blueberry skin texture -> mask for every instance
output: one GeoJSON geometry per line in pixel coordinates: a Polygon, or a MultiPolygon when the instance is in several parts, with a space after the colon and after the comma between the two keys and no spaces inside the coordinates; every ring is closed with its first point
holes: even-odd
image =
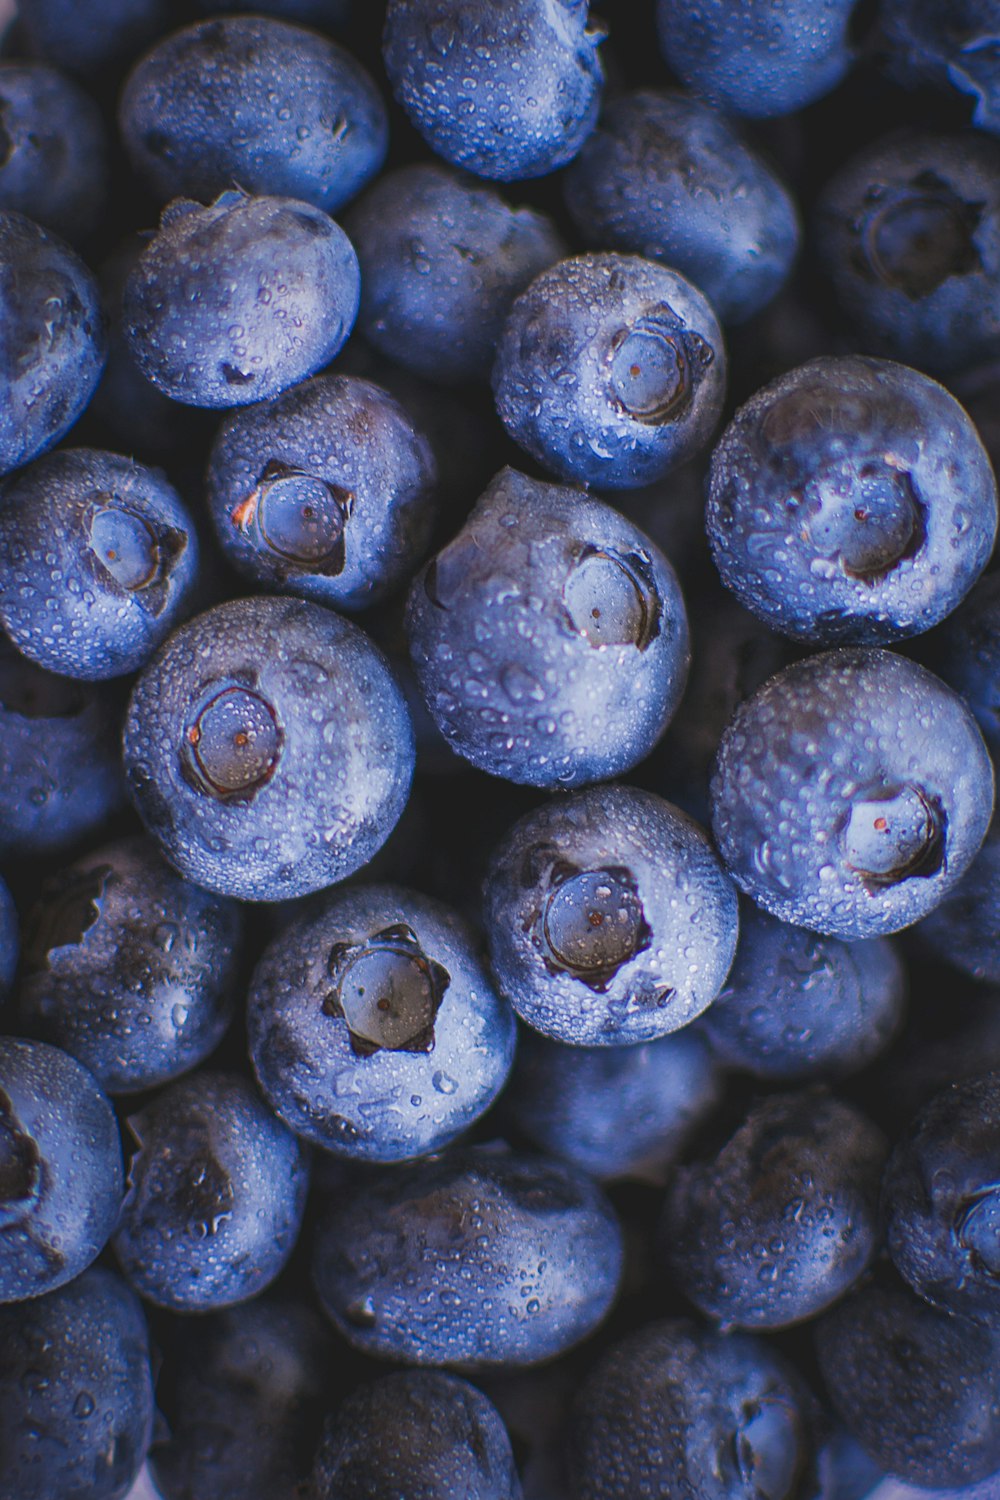
{"type": "Polygon", "coordinates": [[[849,941],[886,935],[914,923],[935,907],[959,881],[986,837],[993,806],[993,771],[987,750],[966,704],[927,670],[893,653],[869,648],[846,648],[807,658],[776,675],[738,709],[720,744],[712,783],[713,829],[722,859],[734,880],[756,903],[781,920],[849,941]]]}
{"type": "Polygon", "coordinates": [[[157,1386],[157,1403],[166,1420],[150,1451],[149,1466],[158,1492],[167,1500],[265,1500],[297,1494],[296,1484],[305,1479],[329,1403],[334,1374],[331,1340],[323,1322],[310,1306],[263,1297],[217,1313],[175,1321],[157,1386]]]}
{"type": "Polygon", "coordinates": [[[528,1025],[557,1041],[577,1046],[618,1046],[650,1041],[687,1025],[710,1005],[725,981],[736,947],[738,927],[737,893],[702,828],[655,794],[623,786],[597,786],[548,803],[520,819],[491,858],[484,889],[484,918],[492,968],[499,987],[528,1025]]]}
{"type": "Polygon", "coordinates": [[[889,1253],[898,1271],[923,1300],[945,1312],[975,1319],[1000,1332],[1000,1288],[996,1276],[1000,1255],[997,1227],[1000,1210],[997,1163],[1000,1152],[1000,1071],[956,1083],[935,1096],[921,1111],[893,1151],[883,1179],[882,1205],[889,1253]]]}
{"type": "Polygon", "coordinates": [[[885,644],[930,629],[956,608],[989,561],[997,532],[997,487],[989,457],[970,418],[949,392],[928,377],[896,363],[853,356],[815,359],[768,384],[739,409],[712,453],[705,527],[722,580],[744,606],[781,634],[816,643],[885,644]]]}
{"type": "Polygon", "coordinates": [[[701,102],[674,90],[638,90],[611,97],[604,108],[599,123],[562,179],[566,205],[584,242],[605,249],[633,253],[661,262],[694,281],[724,323],[742,323],[769,303],[786,281],[799,250],[800,228],[797,208],[786,187],[725,118],[701,102]]]}
{"type": "Polygon", "coordinates": [[[914,1296],[901,1282],[887,1280],[862,1287],[818,1323],[815,1335],[820,1370],[832,1402],[845,1424],[873,1459],[893,1476],[922,1487],[937,1489],[967,1485],[994,1474],[1000,1465],[1000,1337],[969,1320],[941,1314],[914,1296]]]}
{"type": "Polygon", "coordinates": [[[0,171],[0,209],[13,209],[74,243],[87,239],[100,222],[108,192],[108,143],[98,106],[77,84],[54,69],[39,63],[0,63],[0,125],[4,139],[4,158],[0,171]]]}
{"type": "Polygon", "coordinates": [[[428,1370],[410,1370],[391,1373],[358,1388],[327,1422],[308,1492],[309,1500],[390,1500],[390,1496],[405,1495],[410,1500],[451,1500],[460,1494],[464,1500],[521,1500],[522,1494],[509,1438],[499,1412],[478,1389],[456,1376],[428,1370]]]}
{"type": "Polygon", "coordinates": [[[345,234],[325,213],[295,199],[251,196],[227,192],[208,207],[178,199],[164,210],[158,231],[127,277],[123,300],[124,333],[140,371],[160,392],[184,404],[212,408],[241,406],[269,399],[327,364],[346,341],[357,315],[359,292],[358,260],[345,234]]]}
{"type": "Polygon", "coordinates": [[[907,87],[927,85],[972,98],[972,120],[976,127],[993,135],[1000,134],[1000,73],[996,56],[997,16],[992,0],[881,0],[878,15],[877,43],[886,70],[894,80],[907,87]]]}
{"type": "Polygon", "coordinates": [[[814,240],[840,303],[867,350],[945,375],[1000,355],[1000,143],[981,136],[899,132],[877,140],[849,160],[823,188],[816,207],[814,240]]]}
{"type": "Polygon", "coordinates": [[[5,883],[0,878],[0,1004],[6,999],[13,986],[18,964],[20,947],[18,915],[14,901],[5,883]]]}
{"type": "Polygon", "coordinates": [[[0,1039],[0,1158],[4,1168],[0,1218],[0,1304],[40,1296],[65,1284],[81,1273],[100,1253],[116,1226],[123,1194],[122,1152],[118,1126],[111,1103],[92,1075],[70,1055],[44,1043],[7,1037],[0,1039]]]}
{"type": "Polygon", "coordinates": [[[18,27],[23,31],[31,53],[60,68],[89,79],[120,69],[132,58],[170,28],[175,8],[170,0],[32,0],[18,14],[18,27]]]}
{"type": "Polygon", "coordinates": [[[680,699],[687,676],[688,628],[680,587],[668,561],[642,532],[610,507],[578,491],[543,483],[506,468],[488,486],[462,530],[416,577],[408,599],[406,625],[414,667],[430,713],[453,750],[480,769],[518,783],[545,788],[568,787],[621,775],[642,760],[661,736],[680,699]]]}
{"type": "Polygon", "coordinates": [[[640,487],[661,478],[698,452],[708,442],[720,413],[725,392],[726,360],[722,333],[713,310],[699,290],[676,271],[641,257],[608,252],[570,257],[542,272],[514,302],[500,338],[493,374],[493,390],[499,416],[511,437],[549,471],[569,481],[614,490],[640,487]]]}
{"type": "Polygon", "coordinates": [[[223,424],[213,445],[207,473],[207,499],[216,534],[227,557],[241,573],[268,588],[300,595],[338,608],[359,609],[381,601],[410,577],[426,551],[436,513],[437,470],[430,444],[397,401],[377,384],[345,375],[323,375],[296,386],[274,400],[234,415],[223,424]]]}
{"type": "Polygon", "coordinates": [[[63,1048],[86,1066],[109,1093],[125,1093],[160,1085],[197,1065],[216,1047],[231,1021],[242,920],[236,904],[206,892],[177,876],[163,861],[151,839],[132,837],[101,847],[49,879],[26,919],[24,956],[17,996],[18,1013],[25,1029],[63,1048]]]}
{"type": "Polygon", "coordinates": [[[45,452],[70,430],[90,401],[106,360],[107,342],[96,279],[65,242],[14,210],[0,211],[0,321],[4,329],[5,360],[0,385],[0,474],[5,474],[45,452]]]}
{"type": "Polygon", "coordinates": [[[882,1133],[854,1108],[815,1088],[768,1098],[755,1105],[716,1158],[677,1169],[668,1192],[659,1229],[662,1254],[679,1288],[703,1312],[726,1327],[777,1329],[810,1319],[840,1297],[861,1277],[878,1249],[878,1193],[888,1148],[882,1133]]]}
{"type": "Polygon", "coordinates": [[[967,598],[928,646],[928,663],[967,703],[995,760],[1000,757],[1000,572],[990,572],[978,582],[967,598]]]}
{"type": "Polygon", "coordinates": [[[498,1095],[511,1069],[516,1038],[513,1012],[497,994],[479,956],[476,936],[463,920],[442,903],[398,887],[361,885],[330,894],[318,908],[294,921],[270,944],[257,966],[250,986],[247,1021],[250,1053],[260,1086],[274,1110],[296,1134],[337,1155],[373,1162],[396,1162],[440,1149],[480,1117],[498,1095]]]}
{"type": "Polygon", "coordinates": [[[244,15],[201,22],[166,36],[133,69],[122,91],[118,127],[135,172],[162,202],[181,197],[208,202],[237,185],[245,192],[297,199],[331,215],[357,194],[382,166],[388,146],[388,123],[384,105],[373,81],[353,56],[328,38],[276,19],[244,15]]]}
{"type": "Polygon", "coordinates": [[[127,782],[137,810],[170,862],[187,878],[217,893],[251,901],[274,901],[303,895],[343,879],[367,862],[383,844],[406,806],[414,764],[413,733],[405,703],[384,657],[362,631],[332,612],[302,600],[257,597],[218,605],[177,630],[135,685],[124,728],[124,760],[127,782]]]}
{"type": "Polygon", "coordinates": [[[612,1345],[589,1374],[576,1397],[567,1448],[575,1500],[634,1500],[653,1495],[669,1500],[758,1500],[765,1495],[775,1500],[810,1499],[820,1493],[812,1455],[813,1402],[794,1368],[765,1342],[747,1334],[723,1335],[680,1318],[651,1322],[612,1345]]]}
{"type": "Polygon", "coordinates": [[[199,549],[192,515],[164,474],[116,453],[80,448],[49,453],[8,480],[0,494],[0,622],[20,652],[50,672],[94,682],[140,669],[191,606],[199,569],[199,549]]]}
{"type": "Polygon", "coordinates": [[[504,181],[544,176],[571,160],[595,125],[604,73],[596,50],[604,30],[588,26],[588,4],[549,0],[509,0],[500,8],[478,0],[388,0],[383,38],[383,61],[397,100],[436,155],[479,176],[504,181]]]}
{"type": "Polygon", "coordinates": [[[1000,827],[994,824],[978,854],[952,892],[915,929],[916,934],[933,954],[974,979],[993,984],[1000,984],[1000,827]]]}
{"type": "Polygon", "coordinates": [[[138,1293],[153,1304],[181,1312],[210,1311],[247,1300],[265,1289],[281,1271],[294,1247],[302,1220],[310,1168],[305,1149],[263,1103],[250,1085],[236,1075],[203,1071],[170,1084],[127,1121],[136,1143],[129,1174],[129,1186],[113,1244],[123,1272],[138,1293]]]}
{"type": "Polygon", "coordinates": [[[704,1038],[690,1029],[646,1044],[609,1048],[566,1046],[527,1029],[519,1039],[516,1063],[503,1105],[517,1128],[545,1153],[565,1160],[599,1180],[635,1179],[663,1186],[668,1172],[697,1131],[712,1114],[723,1095],[721,1073],[704,1038]]]}
{"type": "Polygon", "coordinates": [[[0,1500],[125,1500],[142,1465],[151,1437],[154,1409],[148,1336],[141,1304],[125,1283],[112,1271],[94,1267],[57,1292],[29,1304],[0,1308],[0,1500]]]}
{"type": "Polygon", "coordinates": [[[512,208],[490,187],[438,163],[418,163],[384,174],[345,218],[345,228],[359,256],[362,285],[358,329],[379,352],[422,377],[445,384],[489,380],[498,340],[512,302],[540,272],[567,254],[565,245],[547,216],[526,208],[512,208]]]}
{"type": "Polygon", "coordinates": [[[0,859],[53,854],[98,831],[108,817],[120,809],[125,801],[116,709],[105,689],[50,674],[28,661],[0,635],[0,859]]]}
{"type": "Polygon", "coordinates": [[[657,0],[656,15],[661,49],[669,66],[686,86],[725,113],[758,119],[792,113],[831,91],[847,73],[852,61],[847,29],[855,0],[752,0],[734,7],[728,0],[709,0],[694,10],[683,0],[657,0]]]}
{"type": "Polygon", "coordinates": [[[436,1159],[383,1172],[330,1200],[321,1218],[314,1246],[313,1276],[324,1309],[350,1344],[364,1352],[417,1365],[455,1365],[472,1368],[531,1365],[565,1351],[591,1333],[605,1316],[617,1291],[622,1269],[622,1233],[611,1206],[591,1179],[562,1163],[482,1147],[451,1151],[436,1159]]]}
{"type": "Polygon", "coordinates": [[[741,909],[739,945],[726,984],[703,1019],[703,1029],[720,1061],[763,1080],[800,1080],[844,1076],[861,1070],[885,1049],[899,1030],[904,1016],[905,972],[896,948],[886,939],[847,943],[780,922],[747,902],[741,909]]]}

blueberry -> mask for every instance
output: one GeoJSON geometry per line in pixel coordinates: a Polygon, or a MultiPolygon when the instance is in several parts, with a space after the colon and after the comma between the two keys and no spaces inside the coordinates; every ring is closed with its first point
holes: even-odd
{"type": "Polygon", "coordinates": [[[121,135],[135,171],[162,202],[179,197],[209,201],[238,184],[245,192],[297,199],[332,214],[355,195],[380,169],[389,143],[386,112],[372,79],[347,51],[325,37],[272,18],[242,15],[198,23],[166,36],[133,68],[122,93],[118,114],[121,135]]]}
{"type": "Polygon", "coordinates": [[[121,1279],[106,1269],[93,1268],[61,1290],[27,1305],[0,1308],[0,1497],[10,1500],[126,1500],[150,1443],[154,1412],[148,1336],[141,1305],[121,1279]]]}
{"type": "Polygon", "coordinates": [[[879,0],[877,43],[887,71],[895,81],[910,87],[926,85],[953,92],[973,101],[972,120],[977,127],[994,135],[1000,134],[1000,73],[997,56],[997,16],[992,0],[879,0]]]}
{"type": "Polygon", "coordinates": [[[1000,826],[994,823],[983,845],[966,872],[949,895],[921,922],[916,930],[922,940],[935,955],[974,978],[994,984],[1000,983],[1000,826]]]}
{"type": "Polygon", "coordinates": [[[980,137],[899,132],[870,144],[850,159],[824,187],[817,206],[815,239],[840,303],[869,351],[933,370],[948,372],[1000,355],[1000,143],[980,137]]]}
{"type": "Polygon", "coordinates": [[[684,84],[724,112],[756,118],[788,114],[825,95],[841,81],[853,61],[848,29],[855,0],[746,0],[735,6],[728,0],[704,0],[695,8],[683,0],[657,0],[656,11],[661,49],[668,64],[684,84]]]}
{"type": "Polygon", "coordinates": [[[712,786],[714,831],[724,862],[739,886],[767,911],[782,920],[847,940],[880,936],[911,924],[932,910],[959,881],[984,840],[992,811],[992,768],[983,740],[965,703],[928,671],[890,652],[861,648],[832,651],[804,660],[776,675],[738,709],[720,744],[712,786]]]}
{"type": "Polygon", "coordinates": [[[400,405],[378,385],[346,375],[324,375],[292,388],[274,400],[234,415],[221,427],[212,449],[207,478],[207,498],[219,541],[234,566],[254,581],[341,608],[357,609],[379,601],[409,577],[426,550],[435,513],[436,468],[430,445],[400,405]]]}
{"type": "Polygon", "coordinates": [[[384,66],[399,102],[436,154],[481,176],[507,181],[546,175],[573,158],[596,122],[603,73],[596,49],[604,29],[588,25],[588,0],[508,0],[500,8],[484,0],[388,0],[383,41],[384,66]]]}
{"type": "Polygon", "coordinates": [[[885,1174],[882,1200],[889,1252],[898,1270],[923,1299],[947,1313],[960,1314],[987,1323],[1000,1333],[1000,1186],[996,1164],[1000,1155],[1000,1070],[956,1083],[935,1096],[922,1110],[894,1150],[885,1174]]]}
{"type": "Polygon", "coordinates": [[[143,665],[190,606],[198,572],[198,546],[192,516],[164,475],[115,453],[81,448],[48,453],[5,483],[0,510],[0,621],[18,650],[48,670],[88,681],[130,673],[143,665]]]}
{"type": "Polygon", "coordinates": [[[812,1452],[813,1401],[794,1369],[768,1345],[750,1335],[723,1336],[679,1318],[648,1323],[613,1345],[587,1377],[576,1399],[568,1450],[575,1500],[634,1500],[655,1495],[666,1500],[796,1500],[819,1493],[812,1452]]]}
{"type": "Polygon", "coordinates": [[[726,587],[775,630],[810,641],[882,644],[929,629],[956,608],[990,558],[997,527],[997,488],[989,458],[970,419],[951,395],[930,378],[901,365],[854,356],[816,359],[772,382],[741,407],[713,452],[706,523],[715,560],[726,587]]]}
{"type": "Polygon", "coordinates": [[[556,1040],[579,1046],[612,1046],[649,1041],[686,1025],[709,1006],[725,980],[737,944],[737,896],[704,831],[684,814],[652,793],[621,786],[600,786],[549,802],[517,822],[491,860],[485,887],[484,916],[493,970],[500,988],[528,1024],[556,1040]]]}
{"type": "Polygon", "coordinates": [[[715,1158],[678,1169],[669,1188],[660,1227],[662,1252],[680,1289],[699,1309],[728,1327],[774,1329],[810,1319],[845,1293],[862,1275],[878,1249],[877,1217],[879,1189],[887,1148],[883,1135],[855,1109],[816,1088],[770,1097],[755,1105],[715,1158]]]}
{"type": "Polygon", "coordinates": [[[97,830],[124,802],[124,779],[121,772],[117,714],[104,689],[45,672],[22,656],[0,636],[0,858],[56,853],[97,830]]]}
{"type": "Polygon", "coordinates": [[[903,1019],[905,980],[901,961],[893,945],[886,939],[849,943],[815,934],[776,920],[748,903],[741,910],[739,943],[726,985],[703,1019],[703,1028],[717,1056],[729,1066],[747,1071],[758,1078],[779,1080],[839,1076],[859,1071],[884,1049],[899,1030],[903,1019]]]}
{"type": "Polygon", "coordinates": [[[87,405],[100,378],[106,356],[106,339],[97,285],[90,271],[65,243],[18,212],[0,210],[0,320],[4,326],[5,357],[0,383],[0,474],[5,474],[45,452],[70,430],[87,405]]]}
{"type": "Polygon", "coordinates": [[[928,661],[945,681],[967,702],[995,759],[1000,757],[1000,570],[983,577],[937,635],[927,643],[928,661]]]}
{"type": "Polygon", "coordinates": [[[390,1500],[390,1496],[404,1495],[427,1500],[521,1500],[522,1493],[507,1432],[500,1416],[489,1400],[467,1381],[437,1371],[413,1370],[391,1373],[358,1388],[328,1421],[308,1491],[313,1500],[390,1500]]]}
{"type": "Polygon", "coordinates": [[[570,481],[616,490],[642,486],[662,477],[699,451],[709,439],[721,410],[725,388],[726,359],[721,330],[711,306],[693,284],[675,271],[639,256],[606,253],[575,256],[544,270],[514,302],[498,346],[492,381],[498,413],[513,439],[551,472],[570,481]]]}
{"type": "Polygon", "coordinates": [[[118,70],[139,52],[150,45],[169,28],[175,8],[171,0],[33,0],[18,10],[18,23],[23,29],[31,52],[56,66],[86,77],[118,70]]]}
{"type": "Polygon", "coordinates": [[[222,1038],[232,1016],[241,919],[236,905],[193,886],[167,868],[150,840],[129,837],[98,849],[49,879],[26,919],[24,953],[17,1002],[24,1027],[65,1049],[86,1066],[110,1093],[130,1092],[163,1083],[201,1062],[222,1038]]]}
{"type": "Polygon", "coordinates": [[[100,112],[94,101],[77,84],[54,69],[38,63],[0,63],[0,208],[16,210],[74,243],[86,239],[98,225],[104,212],[108,186],[108,146],[100,112]]]}
{"type": "Polygon", "coordinates": [[[497,342],[512,301],[533,279],[567,252],[549,217],[526,208],[512,209],[492,188],[438,164],[419,163],[384,174],[345,218],[345,227],[359,255],[362,284],[359,330],[383,354],[430,380],[445,383],[489,380],[497,342]]]}
{"type": "Polygon", "coordinates": [[[617,1290],[622,1268],[622,1238],[617,1219],[601,1192],[585,1175],[561,1163],[482,1147],[454,1151],[423,1163],[384,1171],[332,1196],[321,1218],[314,1247],[314,1278],[324,1308],[348,1341],[362,1351],[415,1364],[452,1364],[467,1367],[532,1364],[561,1352],[585,1338],[604,1319],[617,1290]]]}
{"type": "Polygon", "coordinates": [[[683,692],[688,660],[688,632],[682,596],[673,570],[658,549],[620,514],[582,492],[545,484],[507,468],[492,481],[461,531],[417,576],[408,598],[407,627],[414,664],[430,713],[454,750],[481,769],[516,782],[543,787],[572,786],[621,774],[644,758],[662,734],[683,692]]]}
{"type": "Polygon", "coordinates": [[[485,1112],[503,1086],[513,1061],[515,1037],[514,1015],[496,993],[480,959],[475,935],[455,913],[437,901],[393,886],[358,886],[329,895],[319,907],[289,924],[263,953],[250,986],[248,1024],[250,1051],[259,1082],[271,1106],[296,1134],[338,1154],[370,1161],[398,1161],[440,1149],[485,1112]]]}
{"type": "Polygon", "coordinates": [[[14,901],[5,883],[0,878],[0,1005],[4,1002],[13,986],[18,964],[20,946],[18,916],[14,901]]]}
{"type": "Polygon", "coordinates": [[[185,404],[214,408],[244,405],[271,398],[329,362],[346,340],[357,314],[359,287],[358,261],[345,234],[326,214],[308,204],[282,197],[249,197],[239,192],[226,192],[209,207],[178,199],[164,210],[159,229],[127,277],[123,306],[125,333],[139,369],[162,393],[185,404]]]}
{"type": "Polygon", "coordinates": [[[586,243],[657,260],[694,281],[724,322],[741,323],[769,303],[788,277],[799,247],[800,230],[796,205],[781,181],[723,117],[699,101],[674,90],[636,90],[609,98],[598,125],[563,178],[566,204],[586,243]]]}
{"type": "Polygon", "coordinates": [[[252,1298],[278,1276],[292,1251],[300,1227],[308,1183],[308,1161],[304,1149],[263,1104],[251,1086],[235,1075],[203,1071],[169,1085],[127,1121],[135,1141],[126,1196],[113,1246],[126,1276],[140,1295],[159,1306],[192,1313],[217,1309],[252,1298]]]}
{"type": "Polygon", "coordinates": [[[517,1059],[504,1105],[517,1128],[544,1152],[562,1158],[600,1180],[631,1178],[662,1185],[670,1168],[718,1104],[722,1093],[721,1073],[704,1038],[690,1029],[645,1044],[616,1047],[583,1047],[560,1044],[527,1029],[519,1040],[517,1059]]]}
{"type": "Polygon", "coordinates": [[[1000,1466],[1000,1336],[970,1321],[945,1315],[919,1300],[900,1283],[886,1279],[861,1288],[817,1324],[816,1345],[820,1367],[831,1399],[847,1426],[871,1457],[892,1475],[922,1487],[937,1489],[964,1486],[993,1474],[1000,1466]]]}
{"type": "Polygon", "coordinates": [[[123,1181],[122,1152],[117,1122],[110,1102],[91,1074],[68,1054],[43,1042],[0,1038],[0,1304],[48,1293],[72,1280],[96,1258],[114,1230],[122,1201],[123,1181]]]}
{"type": "Polygon", "coordinates": [[[177,630],[135,685],[124,731],[125,770],[135,805],[170,861],[188,878],[209,889],[248,900],[277,900],[304,894],[342,879],[368,861],[387,838],[406,804],[413,767],[413,735],[404,702],[382,654],[358,628],[318,605],[286,598],[252,598],[219,605],[177,630]]]}
{"type": "Polygon", "coordinates": [[[163,1500],[272,1500],[298,1493],[294,1486],[307,1475],[329,1401],[334,1369],[330,1339],[313,1310],[306,1305],[263,1298],[215,1313],[176,1321],[157,1383],[157,1403],[166,1420],[166,1429],[157,1435],[150,1454],[150,1470],[163,1500]]]}

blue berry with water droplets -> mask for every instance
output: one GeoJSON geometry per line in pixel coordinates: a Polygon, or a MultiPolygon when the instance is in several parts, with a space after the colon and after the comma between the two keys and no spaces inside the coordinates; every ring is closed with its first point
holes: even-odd
{"type": "Polygon", "coordinates": [[[90,1072],[68,1054],[45,1042],[0,1038],[0,1302],[16,1301],[50,1292],[72,1280],[96,1258],[115,1229],[122,1200],[123,1176],[121,1140],[112,1105],[90,1072]]]}
{"type": "Polygon", "coordinates": [[[831,92],[847,73],[853,58],[848,26],[857,0],[744,0],[737,6],[726,0],[704,0],[695,8],[683,0],[657,0],[656,12],[661,49],[668,64],[685,85],[725,113],[757,118],[786,115],[831,92]]]}
{"type": "Polygon", "coordinates": [[[99,680],[129,673],[141,668],[190,606],[198,578],[199,548],[193,518],[164,474],[116,453],[76,447],[46,455],[6,482],[0,507],[0,621],[18,650],[49,671],[86,680],[99,680]]]}
{"type": "Polygon", "coordinates": [[[102,846],[50,877],[26,917],[24,955],[17,995],[18,1012],[24,1027],[77,1057],[110,1093],[128,1093],[161,1084],[198,1064],[216,1047],[232,1018],[242,922],[239,907],[184,880],[166,865],[151,840],[133,837],[102,846]]]}
{"type": "Polygon", "coordinates": [[[547,175],[571,160],[596,123],[604,72],[596,50],[604,30],[588,25],[588,0],[509,0],[501,7],[477,0],[389,0],[383,36],[383,60],[396,96],[435,154],[478,175],[506,181],[547,175]]]}
{"type": "Polygon", "coordinates": [[[696,99],[674,90],[635,90],[610,98],[595,129],[562,179],[566,205],[584,242],[598,247],[642,255],[677,270],[698,285],[724,323],[741,323],[765,307],[786,282],[799,248],[800,228],[794,200],[778,177],[723,116],[696,99]]]}
{"type": "Polygon", "coordinates": [[[955,609],[990,559],[998,524],[996,482],[988,456],[968,415],[948,392],[930,378],[896,363],[853,356],[812,360],[767,385],[738,410],[712,454],[705,527],[725,586],[774,630],[809,642],[883,644],[928,630],[955,609]]]}
{"type": "Polygon", "coordinates": [[[139,1300],[117,1274],[94,1266],[68,1285],[41,1299],[0,1309],[0,1497],[11,1500],[126,1500],[138,1475],[151,1440],[154,1410],[148,1330],[139,1300]]]}
{"type": "Polygon", "coordinates": [[[13,209],[0,211],[0,314],[5,332],[6,357],[0,380],[0,474],[5,474],[47,451],[66,434],[83,413],[100,379],[107,353],[107,340],[96,280],[80,258],[61,240],[13,209]]]}
{"type": "Polygon", "coordinates": [[[217,606],[176,631],[135,684],[124,728],[124,763],[129,788],[140,815],[170,861],[183,875],[208,889],[247,900],[272,901],[303,895],[344,878],[369,860],[392,831],[407,801],[414,762],[413,732],[405,702],[383,655],[360,629],[318,604],[287,598],[254,597],[217,606]]]}
{"type": "Polygon", "coordinates": [[[552,1160],[483,1146],[450,1151],[428,1161],[384,1171],[330,1197],[322,1213],[314,1245],[313,1274],[322,1305],[342,1334],[360,1351],[413,1364],[456,1365],[465,1368],[532,1364],[563,1352],[589,1335],[605,1317],[618,1290],[623,1253],[621,1228],[609,1202],[584,1173],[552,1160]]]}
{"type": "Polygon", "coordinates": [[[678,1168],[670,1184],[660,1224],[661,1253],[679,1288],[703,1312],[727,1327],[775,1329],[810,1319],[839,1298],[861,1277],[878,1249],[878,1191],[888,1147],[880,1131],[855,1109],[816,1088],[770,1097],[756,1104],[716,1157],[678,1168]]]}
{"type": "Polygon", "coordinates": [[[123,300],[123,325],[130,349],[142,374],[162,393],[181,403],[210,408],[241,406],[269,399],[328,364],[346,341],[357,315],[359,292],[358,260],[346,235],[328,215],[306,203],[279,196],[251,197],[233,190],[207,206],[178,198],[163,211],[159,229],[127,276],[123,300]]]}
{"type": "Polygon", "coordinates": [[[398,1161],[440,1149],[473,1123],[489,1107],[505,1083],[515,1054],[514,1013],[497,993],[480,957],[478,939],[457,914],[435,900],[398,887],[361,885],[335,893],[284,929],[265,951],[254,972],[249,994],[248,1027],[250,1053],[262,1090],[279,1116],[300,1136],[339,1155],[364,1161],[398,1161]]]}
{"type": "Polygon", "coordinates": [[[713,829],[722,858],[737,884],[764,909],[782,920],[850,941],[898,931],[925,916],[955,887],[985,839],[993,809],[993,774],[989,755],[965,702],[928,670],[883,649],[846,648],[813,656],[778,673],[738,709],[719,746],[712,783],[713,829]]]}
{"type": "Polygon", "coordinates": [[[548,216],[526,208],[511,208],[492,187],[436,163],[421,163],[386,172],[345,217],[345,227],[358,253],[362,280],[359,330],[382,354],[429,380],[448,384],[489,380],[499,335],[512,302],[537,274],[566,254],[563,242],[548,216]]]}
{"type": "Polygon", "coordinates": [[[108,145],[101,114],[96,103],[82,88],[53,68],[37,62],[3,62],[0,69],[0,208],[16,210],[75,244],[87,240],[104,215],[108,188],[108,145]]]}
{"type": "Polygon", "coordinates": [[[201,21],[166,36],[134,66],[119,99],[119,125],[134,170],[163,202],[180,197],[209,201],[237,184],[244,192],[299,199],[333,215],[380,170],[388,146],[386,110],[372,79],[351,54],[328,38],[278,19],[253,14],[201,21]]]}
{"type": "Polygon", "coordinates": [[[202,1071],[166,1087],[127,1121],[135,1143],[129,1174],[129,1186],[114,1239],[115,1252],[129,1282],[147,1300],[174,1311],[203,1312],[245,1301],[265,1289],[276,1278],[291,1254],[302,1222],[310,1168],[305,1149],[264,1104],[250,1084],[234,1074],[202,1071]]]}
{"type": "Polygon", "coordinates": [[[380,386],[348,374],[317,376],[274,399],[233,415],[221,428],[212,447],[207,476],[207,500],[217,536],[230,561],[241,573],[270,589],[292,592],[338,608],[360,609],[379,602],[409,578],[426,551],[436,511],[437,469],[429,442],[397,401],[380,386]]]}
{"type": "Polygon", "coordinates": [[[680,699],[688,670],[688,630],[682,595],[671,565],[648,538],[614,509],[582,492],[544,483],[507,468],[492,481],[461,531],[416,577],[407,604],[407,629],[414,666],[431,715],[453,749],[480,769],[516,782],[545,788],[568,787],[619,775],[642,760],[661,736],[680,699]]]}
{"type": "Polygon", "coordinates": [[[697,287],[673,269],[639,256],[608,252],[570,257],[544,270],[514,302],[498,343],[492,386],[499,416],[513,439],[549,471],[568,481],[614,490],[639,487],[660,479],[698,452],[712,436],[725,394],[726,358],[721,330],[712,308],[697,287]]]}
{"type": "Polygon", "coordinates": [[[997,1177],[1000,1158],[1000,1072],[988,1072],[984,1076],[955,1082],[925,1105],[894,1149],[884,1177],[882,1203],[889,1252],[900,1273],[923,1299],[944,1312],[971,1318],[1000,1330],[1000,1184],[997,1177]]]}
{"type": "Polygon", "coordinates": [[[519,820],[492,856],[485,884],[484,914],[492,967],[501,990],[527,1024],[555,1040],[578,1046],[616,1046],[649,1041],[685,1026],[709,1006],[723,984],[736,947],[738,920],[737,893],[703,830],[682,812],[652,793],[622,786],[599,786],[550,802],[519,820]]]}

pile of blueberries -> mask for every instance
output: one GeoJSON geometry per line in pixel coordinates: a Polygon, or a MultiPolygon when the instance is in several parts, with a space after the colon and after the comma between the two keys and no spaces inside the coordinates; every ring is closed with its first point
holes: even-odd
{"type": "Polygon", "coordinates": [[[993,572],[1000,434],[1000,5],[982,0],[257,0],[22,0],[0,60],[0,995],[0,1500],[640,1500],[861,1500],[870,1495],[1000,1498],[1000,822],[992,826],[1000,724],[1000,570],[993,572]]]}

